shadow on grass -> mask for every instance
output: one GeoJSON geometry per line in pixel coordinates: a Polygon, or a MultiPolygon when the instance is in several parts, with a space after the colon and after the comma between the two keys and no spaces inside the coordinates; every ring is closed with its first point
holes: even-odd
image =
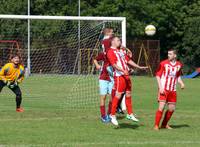
{"type": "Polygon", "coordinates": [[[119,120],[125,119],[125,115],[118,115],[117,118],[119,120]]]}
{"type": "Polygon", "coordinates": [[[138,124],[134,124],[124,123],[120,123],[119,126],[118,130],[119,129],[136,129],[140,126],[138,124]]]}
{"type": "Polygon", "coordinates": [[[187,124],[180,124],[178,125],[171,125],[169,126],[175,129],[184,128],[186,128],[191,127],[187,124]]]}

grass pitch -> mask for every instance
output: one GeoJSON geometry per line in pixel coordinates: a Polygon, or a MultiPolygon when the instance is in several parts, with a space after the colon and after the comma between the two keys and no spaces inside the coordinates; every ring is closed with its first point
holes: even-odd
{"type": "Polygon", "coordinates": [[[154,117],[157,106],[156,98],[157,96],[157,87],[155,78],[143,77],[134,77],[132,81],[133,83],[133,98],[134,110],[140,119],[140,123],[134,123],[127,120],[123,116],[119,116],[119,120],[120,128],[116,128],[109,124],[103,124],[99,118],[99,109],[98,86],[97,77],[93,76],[94,77],[61,76],[34,76],[25,80],[23,84],[21,85],[23,93],[23,105],[25,109],[25,113],[15,113],[15,103],[14,94],[5,87],[0,95],[0,145],[5,146],[54,146],[101,147],[130,147],[134,146],[163,147],[161,146],[167,147],[200,146],[200,103],[199,92],[200,78],[185,80],[186,87],[183,91],[178,88],[178,99],[177,108],[170,122],[171,126],[175,129],[171,130],[161,130],[158,132],[153,131],[154,117]]]}

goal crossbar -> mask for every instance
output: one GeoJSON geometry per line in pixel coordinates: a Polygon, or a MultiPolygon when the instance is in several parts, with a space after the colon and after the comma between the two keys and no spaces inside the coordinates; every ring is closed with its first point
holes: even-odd
{"type": "Polygon", "coordinates": [[[85,16],[49,16],[33,15],[0,15],[0,18],[5,19],[36,19],[51,20],[100,20],[104,21],[103,20],[107,21],[111,20],[109,21],[124,21],[127,19],[124,17],[101,17],[85,16]]]}

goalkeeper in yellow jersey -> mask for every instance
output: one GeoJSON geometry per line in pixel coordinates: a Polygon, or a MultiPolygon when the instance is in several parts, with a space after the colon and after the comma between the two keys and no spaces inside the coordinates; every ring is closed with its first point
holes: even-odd
{"type": "Polygon", "coordinates": [[[20,89],[19,84],[23,81],[24,77],[24,67],[21,63],[21,60],[19,55],[12,55],[11,57],[11,61],[3,66],[0,71],[0,93],[4,86],[6,86],[15,93],[16,97],[16,112],[22,112],[24,111],[22,107],[21,108],[22,97],[22,93],[20,89]]]}

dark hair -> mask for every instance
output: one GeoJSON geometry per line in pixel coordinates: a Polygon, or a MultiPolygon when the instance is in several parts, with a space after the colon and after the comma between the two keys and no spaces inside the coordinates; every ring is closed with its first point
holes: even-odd
{"type": "Polygon", "coordinates": [[[22,64],[23,64],[22,57],[18,54],[16,53],[11,55],[9,60],[11,61],[13,58],[18,57],[19,59],[19,63],[22,64]]]}
{"type": "Polygon", "coordinates": [[[12,54],[10,57],[10,59],[12,59],[16,57],[18,57],[20,59],[21,58],[20,55],[16,54],[12,54]]]}
{"type": "Polygon", "coordinates": [[[172,48],[171,48],[167,50],[169,51],[167,52],[172,51],[173,51],[174,54],[177,54],[177,50],[172,48]]]}

